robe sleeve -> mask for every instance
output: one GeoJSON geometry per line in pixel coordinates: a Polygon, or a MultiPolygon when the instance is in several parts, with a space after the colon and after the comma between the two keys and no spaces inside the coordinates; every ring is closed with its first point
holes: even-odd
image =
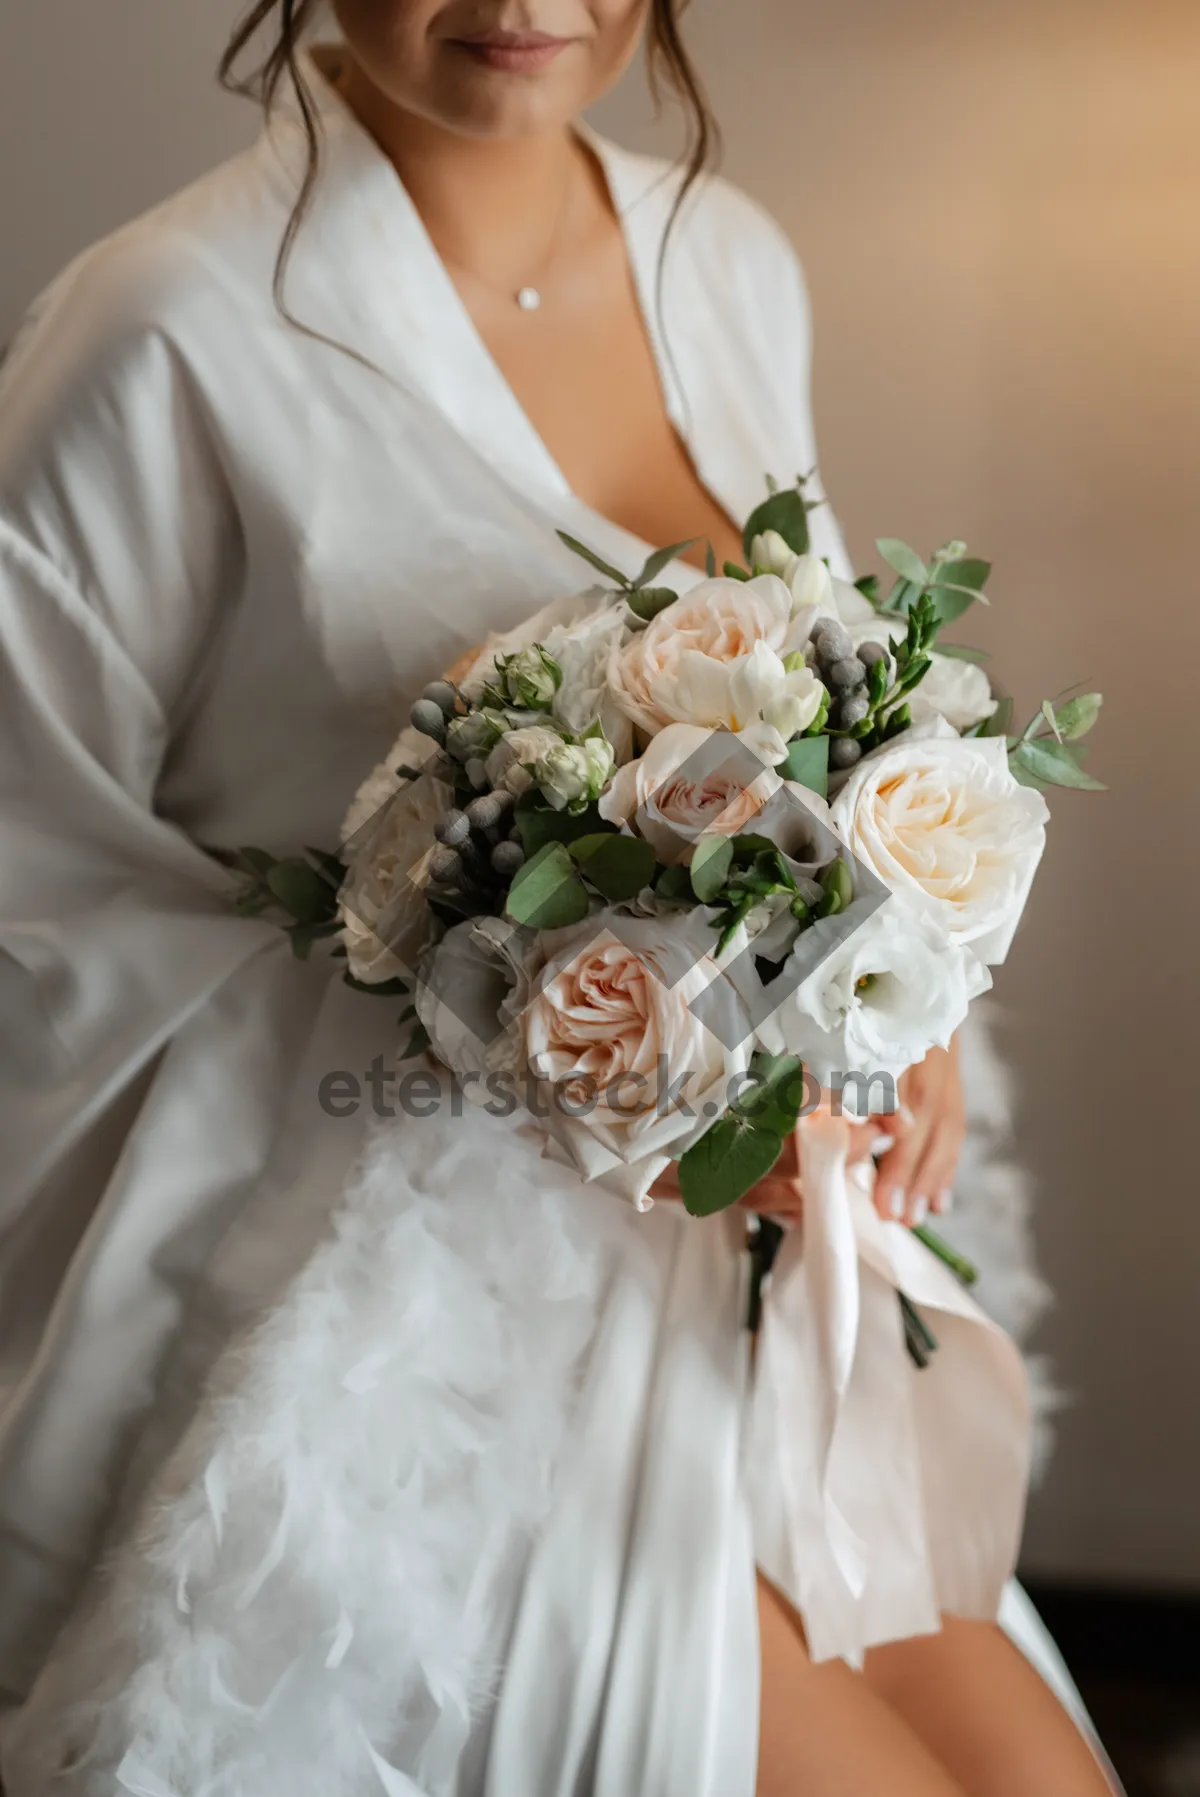
{"type": "Polygon", "coordinates": [[[270,925],[233,914],[228,874],[154,807],[158,774],[224,605],[236,602],[240,552],[237,518],[180,351],[151,316],[162,274],[107,252],[64,276],[20,334],[0,375],[0,1057],[6,1072],[0,1092],[1,1230],[10,1227],[50,1172],[235,968],[276,940],[270,925]]]}

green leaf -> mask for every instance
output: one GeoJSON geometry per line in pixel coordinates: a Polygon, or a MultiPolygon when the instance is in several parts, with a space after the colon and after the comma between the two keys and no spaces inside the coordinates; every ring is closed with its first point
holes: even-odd
{"type": "Polygon", "coordinates": [[[978,734],[982,737],[1006,736],[1011,727],[1014,705],[1012,697],[1006,697],[999,700],[995,712],[983,722],[978,734]]]}
{"type": "Polygon", "coordinates": [[[657,550],[649,556],[640,573],[632,583],[635,590],[640,590],[650,585],[658,574],[684,551],[692,547],[699,539],[694,537],[657,550]]]}
{"type": "Polygon", "coordinates": [[[1040,710],[1042,718],[1046,723],[1052,736],[1056,741],[1061,742],[1062,738],[1055,716],[1054,708],[1050,700],[1043,700],[1040,710]]]}
{"type": "Polygon", "coordinates": [[[1076,740],[1086,735],[1096,723],[1104,700],[1099,692],[1076,696],[1053,709],[1058,731],[1064,741],[1076,740]]]}
{"type": "Polygon", "coordinates": [[[840,857],[823,870],[819,877],[824,896],[816,908],[818,917],[838,915],[848,907],[853,898],[853,880],[847,865],[840,857]]]}
{"type": "Polygon", "coordinates": [[[655,882],[655,892],[666,902],[692,905],[693,899],[689,868],[681,863],[664,868],[655,882]]]}
{"type": "Polygon", "coordinates": [[[287,927],[286,933],[289,937],[293,952],[298,959],[307,960],[313,943],[333,935],[343,928],[340,919],[336,917],[317,923],[297,923],[287,927]]]}
{"type": "Polygon", "coordinates": [[[276,862],[276,857],[264,850],[252,847],[240,847],[235,852],[236,857],[247,870],[264,880],[276,862]]]}
{"type": "Polygon", "coordinates": [[[336,893],[327,880],[302,858],[289,858],[275,863],[266,875],[266,883],[275,899],[300,923],[312,924],[326,920],[336,912],[336,893]]]}
{"type": "Polygon", "coordinates": [[[732,1110],[760,1129],[769,1129],[782,1138],[790,1135],[795,1127],[804,1103],[803,1063],[799,1057],[784,1055],[775,1056],[760,1052],[753,1056],[750,1071],[755,1084],[743,1088],[732,1110]]]}
{"type": "Polygon", "coordinates": [[[513,921],[534,929],[552,929],[566,927],[583,920],[589,909],[588,894],[576,871],[569,852],[561,842],[548,842],[515,875],[506,899],[505,912],[513,921]]]}
{"type": "Polygon", "coordinates": [[[717,896],[726,882],[733,860],[733,842],[727,837],[716,835],[702,835],[695,846],[690,868],[691,886],[697,900],[703,904],[711,903],[717,896]]]}
{"type": "Polygon", "coordinates": [[[743,535],[743,550],[749,562],[753,538],[772,529],[781,536],[796,555],[809,553],[810,535],[808,525],[808,506],[799,487],[775,491],[751,513],[745,524],[743,535]]]}
{"type": "Polygon", "coordinates": [[[605,827],[596,805],[592,804],[575,814],[565,810],[558,813],[546,805],[536,789],[531,789],[518,800],[514,813],[514,821],[521,833],[522,843],[527,856],[533,856],[549,842],[570,843],[578,838],[603,831],[605,827]]]}
{"type": "Polygon", "coordinates": [[[682,1157],[677,1165],[680,1188],[686,1210],[694,1217],[705,1217],[726,1209],[743,1196],[768,1173],[780,1156],[783,1144],[781,1136],[770,1129],[758,1128],[735,1115],[729,1115],[714,1124],[682,1157]]]}
{"type": "Polygon", "coordinates": [[[880,608],[884,613],[896,615],[906,613],[915,602],[923,590],[922,584],[900,579],[896,583],[880,608]]]}
{"type": "Polygon", "coordinates": [[[980,558],[965,558],[938,563],[933,572],[934,583],[960,587],[982,595],[992,572],[992,564],[980,558]]]}
{"type": "Polygon", "coordinates": [[[412,1033],[407,1044],[399,1058],[405,1060],[422,1053],[429,1048],[431,1039],[424,1025],[418,1024],[412,1033]]]}
{"type": "Polygon", "coordinates": [[[785,779],[810,789],[823,798],[828,796],[829,737],[823,736],[798,738],[789,745],[786,759],[780,772],[785,779]]]}
{"type": "Polygon", "coordinates": [[[853,583],[856,588],[873,605],[878,607],[879,603],[880,585],[879,576],[872,574],[860,577],[853,583]]]}
{"type": "Polygon", "coordinates": [[[709,542],[706,548],[705,566],[707,575],[710,579],[715,577],[717,573],[717,563],[713,544],[709,542]]]}
{"type": "Polygon", "coordinates": [[[571,844],[569,853],[580,865],[586,879],[608,900],[618,902],[632,898],[653,880],[656,854],[650,844],[636,837],[608,833],[584,836],[571,844]]]}
{"type": "Polygon", "coordinates": [[[735,579],[742,582],[748,582],[751,577],[750,573],[739,565],[731,561],[726,561],[723,566],[723,573],[726,578],[735,579]]]}
{"type": "Polygon", "coordinates": [[[1050,740],[1022,739],[1009,753],[1010,766],[1019,779],[1022,773],[1030,774],[1035,782],[1092,791],[1106,790],[1103,784],[1086,773],[1079,764],[1075,752],[1068,745],[1050,740]]]}
{"type": "Polygon", "coordinates": [[[937,653],[942,656],[979,665],[985,664],[990,658],[989,653],[966,645],[946,644],[939,641],[937,645],[937,653]]]}
{"type": "Polygon", "coordinates": [[[899,539],[883,538],[877,540],[876,546],[885,563],[904,579],[920,588],[928,583],[930,576],[923,561],[909,546],[899,539]]]}
{"type": "Polygon", "coordinates": [[[933,603],[938,624],[943,625],[953,622],[969,609],[971,605],[983,597],[977,593],[967,589],[948,585],[939,581],[929,587],[928,591],[933,603]]]}
{"type": "Polygon", "coordinates": [[[626,602],[630,610],[641,620],[648,622],[676,601],[678,594],[671,588],[650,586],[631,591],[626,596],[626,602]]]}
{"type": "Polygon", "coordinates": [[[405,980],[399,976],[395,976],[385,981],[372,984],[358,979],[347,970],[343,975],[343,980],[346,985],[355,990],[371,996],[389,996],[406,995],[409,989],[405,980]]]}
{"type": "Polygon", "coordinates": [[[611,579],[619,587],[625,591],[630,585],[628,578],[611,564],[605,561],[593,551],[577,539],[560,529],[556,533],[562,542],[575,554],[587,561],[591,566],[611,579]]]}

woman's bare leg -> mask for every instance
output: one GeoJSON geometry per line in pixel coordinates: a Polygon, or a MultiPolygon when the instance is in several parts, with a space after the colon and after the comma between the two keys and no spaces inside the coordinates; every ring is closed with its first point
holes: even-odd
{"type": "Polygon", "coordinates": [[[1084,1737],[1044,1680],[996,1624],[947,1618],[940,1634],[890,1644],[868,1653],[864,1677],[873,1691],[899,1715],[970,1797],[1111,1797],[1111,1786],[1084,1737]]]}
{"type": "Polygon", "coordinates": [[[965,1797],[964,1787],[955,1781],[892,1706],[877,1695],[862,1677],[839,1660],[813,1665],[807,1654],[798,1618],[783,1598],[760,1575],[758,1600],[762,1677],[758,1797],[965,1797]]]}

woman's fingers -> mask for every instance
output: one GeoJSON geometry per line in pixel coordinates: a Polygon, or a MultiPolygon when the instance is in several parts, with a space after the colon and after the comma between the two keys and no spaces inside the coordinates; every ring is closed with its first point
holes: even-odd
{"type": "Polygon", "coordinates": [[[931,1130],[928,1114],[915,1114],[907,1105],[902,1104],[889,1120],[894,1145],[879,1159],[875,1191],[876,1209],[885,1220],[914,1222],[921,1220],[913,1215],[917,1195],[913,1182],[915,1173],[922,1160],[931,1130]]]}
{"type": "Polygon", "coordinates": [[[912,1176],[913,1208],[922,1213],[914,1219],[922,1223],[929,1213],[942,1214],[950,1207],[951,1185],[966,1131],[960,1119],[951,1114],[942,1116],[930,1134],[912,1176]]]}

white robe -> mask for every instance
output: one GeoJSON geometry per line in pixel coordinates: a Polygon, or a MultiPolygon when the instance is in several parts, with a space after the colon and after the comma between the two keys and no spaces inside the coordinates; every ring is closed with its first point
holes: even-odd
{"type": "MultiPolygon", "coordinates": [[[[395,1055],[395,1007],[348,991],[328,962],[296,963],[272,923],[235,917],[216,848],[333,844],[349,796],[391,739],[408,701],[467,648],[581,581],[556,525],[632,570],[647,548],[577,500],[485,349],[392,169],[333,94],[323,89],[324,171],[287,275],[287,304],[312,335],[281,320],[270,283],[302,146],[290,114],[255,148],[79,259],[39,302],[0,374],[0,717],[5,795],[0,824],[0,994],[6,1077],[0,1229],[0,1694],[19,1704],[45,1667],[33,1701],[4,1730],[9,1797],[39,1797],[64,1755],[93,1754],[63,1789],[271,1797],[368,1791],[748,1797],[754,1785],[758,1683],[752,1564],[769,1555],[773,1493],[746,1491],[745,1259],[732,1225],[697,1228],[663,1208],[642,1219],[580,1194],[514,1127],[500,1155],[475,1118],[390,1124],[338,1203],[372,1117],[331,1117],[316,1098],[323,1075],[395,1055]],[[117,1570],[52,1649],[109,1527],[117,1570]],[[271,1433],[289,1403],[321,1440],[271,1433]],[[281,1535],[275,1522],[282,1463],[295,1501],[281,1535]],[[196,1398],[215,1362],[226,1406],[196,1398]],[[254,1325],[253,1346],[232,1362],[221,1350],[254,1325]],[[134,1523],[148,1486],[160,1521],[134,1523]]],[[[655,300],[658,249],[672,191],[660,165],[597,143],[624,229],[669,411],[707,488],[734,519],[748,514],[770,473],[784,482],[813,467],[806,298],[794,255],[770,219],[725,183],[710,183],[682,219],[667,265],[664,341],[655,300]]],[[[1072,1700],[1036,1618],[1013,1630],[1072,1700]]],[[[829,513],[814,515],[817,551],[844,559],[829,513]]]]}

